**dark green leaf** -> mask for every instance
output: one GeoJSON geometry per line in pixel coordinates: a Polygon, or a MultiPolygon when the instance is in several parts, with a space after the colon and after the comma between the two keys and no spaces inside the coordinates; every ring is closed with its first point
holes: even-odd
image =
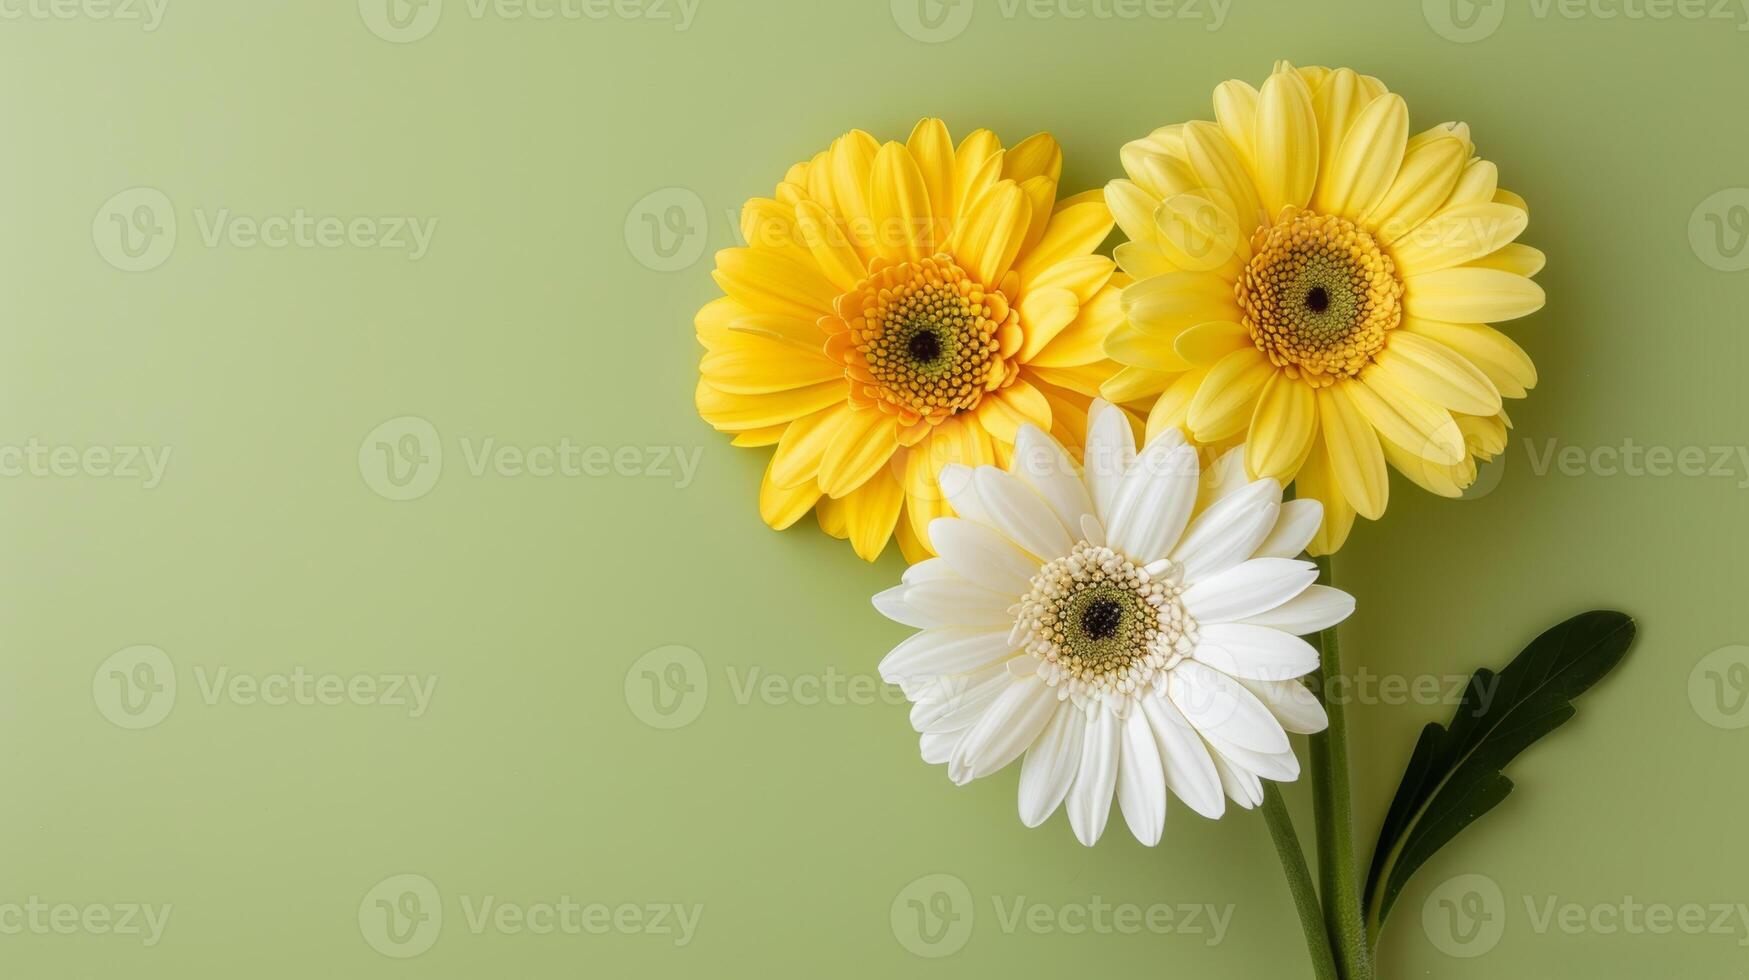
{"type": "Polygon", "coordinates": [[[1368,925],[1375,936],[1411,875],[1458,833],[1505,798],[1514,786],[1501,770],[1526,748],[1564,723],[1575,713],[1570,701],[1593,685],[1621,661],[1636,634],[1633,620],[1620,612],[1592,611],[1572,618],[1540,634],[1500,674],[1483,668],[1474,674],[1450,725],[1429,724],[1422,732],[1384,823],[1365,888],[1368,925]]]}

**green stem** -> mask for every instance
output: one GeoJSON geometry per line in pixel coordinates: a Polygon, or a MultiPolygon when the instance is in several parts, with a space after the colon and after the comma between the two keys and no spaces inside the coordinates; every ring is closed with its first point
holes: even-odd
{"type": "Polygon", "coordinates": [[[1286,877],[1305,936],[1316,980],[1340,980],[1310,872],[1299,839],[1278,788],[1270,780],[1263,780],[1264,799],[1262,809],[1286,877]]]}
{"type": "MultiPolygon", "coordinates": [[[[1327,729],[1309,739],[1320,888],[1325,920],[1343,980],[1372,980],[1374,973],[1361,904],[1359,866],[1355,850],[1345,714],[1346,686],[1343,677],[1336,626],[1320,633],[1320,692],[1329,721],[1327,729]]],[[[1332,579],[1330,558],[1317,557],[1320,583],[1329,584],[1332,579]]]]}

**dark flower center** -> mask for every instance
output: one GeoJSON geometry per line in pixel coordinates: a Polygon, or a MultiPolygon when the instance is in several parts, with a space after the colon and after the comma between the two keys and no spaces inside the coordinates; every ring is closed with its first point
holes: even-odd
{"type": "Polygon", "coordinates": [[[940,338],[933,330],[921,330],[910,337],[907,343],[907,350],[913,359],[919,362],[927,363],[936,360],[942,353],[940,338]]]}
{"type": "Polygon", "coordinates": [[[1305,304],[1310,311],[1316,313],[1323,313],[1330,306],[1330,297],[1325,287],[1320,285],[1312,288],[1306,295],[1305,304]]]}
{"type": "Polygon", "coordinates": [[[1088,603],[1082,614],[1081,621],[1082,629],[1089,638],[1096,640],[1108,638],[1115,634],[1122,621],[1123,610],[1116,601],[1105,598],[1098,598],[1088,603]]]}

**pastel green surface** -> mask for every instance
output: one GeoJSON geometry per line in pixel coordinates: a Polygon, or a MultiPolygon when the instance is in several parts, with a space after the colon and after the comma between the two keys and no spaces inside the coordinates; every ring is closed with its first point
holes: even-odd
{"type": "MultiPolygon", "coordinates": [[[[1395,686],[1501,664],[1538,630],[1580,609],[1615,605],[1640,618],[1640,646],[1565,728],[1511,767],[1520,789],[1425,868],[1398,905],[1381,954],[1384,977],[1745,977],[1744,761],[1749,619],[1741,598],[1749,468],[1741,376],[1749,214],[1745,12],[1736,5],[1479,5],[1090,0],[966,6],[628,0],[618,7],[448,3],[389,20],[379,3],[0,4],[6,202],[0,234],[0,546],[5,551],[0,626],[0,972],[16,977],[582,976],[1308,976],[1299,929],[1259,815],[1207,822],[1174,803],[1161,848],[1139,848],[1116,822],[1095,850],[1076,845],[1061,815],[1037,831],[1018,823],[1013,770],[961,790],[919,760],[903,707],[870,680],[878,657],[904,633],[867,602],[901,572],[896,553],[869,567],[812,526],[770,533],[754,512],[764,452],[735,450],[695,418],[693,310],[713,295],[708,252],[732,244],[738,204],[850,126],[898,138],[924,113],[1017,139],[1046,128],[1063,142],[1070,191],[1116,177],[1118,146],[1164,123],[1208,115],[1212,86],[1231,76],[1260,81],[1275,58],[1359,67],[1407,96],[1416,128],[1461,118],[1533,211],[1527,240],[1549,253],[1547,309],[1511,328],[1542,370],[1491,494],[1450,503],[1396,481],[1385,521],[1359,527],[1336,566],[1361,606],[1344,633],[1349,666],[1371,672],[1350,712],[1364,853],[1420,726],[1450,710],[1395,686]],[[157,936],[114,934],[135,902],[167,915],[157,936]],[[404,486],[391,481],[436,438],[443,461],[404,486]],[[689,678],[692,699],[652,704],[653,682],[689,678]],[[574,476],[527,473],[567,445],[574,476]],[[1608,453],[1661,446],[1629,474],[1608,453]],[[486,441],[527,453],[478,463],[486,441]],[[552,910],[577,928],[539,933],[552,910]],[[548,8],[610,16],[535,19],[548,8]]],[[[1309,836],[1305,786],[1288,790],[1309,836]]]]}

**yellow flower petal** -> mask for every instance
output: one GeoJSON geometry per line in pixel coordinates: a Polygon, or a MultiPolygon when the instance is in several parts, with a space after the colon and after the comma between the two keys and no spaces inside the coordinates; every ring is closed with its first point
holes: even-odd
{"type": "Polygon", "coordinates": [[[746,307],[765,312],[774,312],[810,320],[832,312],[832,302],[839,292],[814,263],[805,263],[785,253],[749,248],[730,248],[718,252],[713,277],[726,294],[746,307]]]}
{"type": "Polygon", "coordinates": [[[1417,334],[1396,330],[1391,337],[1386,348],[1374,359],[1377,367],[1390,373],[1395,380],[1433,402],[1454,412],[1476,415],[1492,415],[1501,409],[1501,395],[1484,373],[1450,348],[1417,334]]]}
{"type": "Polygon", "coordinates": [[[754,395],[741,395],[722,392],[701,379],[695,391],[695,402],[702,418],[720,431],[746,431],[788,422],[805,415],[811,414],[845,399],[845,382],[840,379],[793,390],[754,395]]]}
{"type": "Polygon", "coordinates": [[[899,482],[889,470],[884,468],[878,471],[857,490],[844,498],[844,513],[850,541],[857,555],[867,561],[875,561],[884,549],[895,528],[905,497],[899,482]]]}
{"type": "Polygon", "coordinates": [[[1405,280],[1404,310],[1409,316],[1449,322],[1497,322],[1519,318],[1539,310],[1544,304],[1544,291],[1534,281],[1511,273],[1493,269],[1460,267],[1411,277],[1405,280]]]}
{"type": "Polygon", "coordinates": [[[986,129],[980,129],[968,135],[956,149],[954,167],[954,214],[957,220],[963,217],[977,199],[1000,179],[1002,164],[1002,146],[995,134],[986,129]]]}
{"type": "Polygon", "coordinates": [[[781,486],[773,481],[769,465],[759,491],[759,505],[761,517],[769,527],[780,530],[790,527],[813,507],[822,495],[819,487],[811,480],[798,486],[788,487],[781,486]]]}
{"type": "Polygon", "coordinates": [[[1049,404],[1039,391],[1023,379],[1019,379],[1006,388],[988,395],[980,401],[976,413],[977,421],[994,438],[1004,443],[1013,443],[1020,424],[1029,422],[1046,431],[1050,430],[1051,412],[1049,404]]]}
{"type": "Polygon", "coordinates": [[[1312,105],[1311,93],[1301,75],[1291,71],[1278,71],[1264,83],[1257,105],[1255,129],[1255,159],[1262,204],[1267,218],[1274,221],[1284,207],[1303,208],[1309,203],[1318,178],[1319,144],[1318,121],[1312,105]]]}
{"type": "Polygon", "coordinates": [[[938,225],[938,240],[945,239],[946,225],[954,216],[954,150],[949,131],[941,119],[925,118],[917,124],[907,142],[907,148],[923,177],[929,193],[932,214],[938,225]]]}
{"type": "Polygon", "coordinates": [[[1016,268],[1024,285],[1030,284],[1039,276],[1068,260],[1087,256],[1100,246],[1109,235],[1115,222],[1103,199],[1077,197],[1050,215],[1042,236],[1021,258],[1016,268]]]}
{"type": "Polygon", "coordinates": [[[895,417],[872,407],[849,413],[840,423],[822,458],[817,479],[825,493],[834,499],[843,498],[873,476],[892,456],[897,447],[897,425],[895,417]]]}
{"type": "Polygon", "coordinates": [[[1101,387],[1101,396],[1114,404],[1126,404],[1151,398],[1165,390],[1174,379],[1174,374],[1135,367],[1124,367],[1101,387]]]}
{"type": "Polygon", "coordinates": [[[1215,275],[1195,272],[1179,272],[1136,282],[1123,289],[1122,303],[1126,316],[1134,323],[1161,333],[1176,333],[1198,323],[1228,320],[1237,322],[1244,319],[1234,297],[1231,284],[1215,275]]]}
{"type": "Polygon", "coordinates": [[[1030,205],[1018,185],[1005,180],[989,190],[971,207],[964,224],[956,230],[952,250],[962,267],[988,287],[996,286],[1009,269],[1020,249],[1030,216],[1030,205]]]}
{"type": "Polygon", "coordinates": [[[1105,200],[1115,220],[1127,238],[1134,242],[1152,242],[1155,236],[1153,215],[1162,202],[1158,197],[1129,180],[1117,179],[1109,182],[1105,189],[1105,200]]]}
{"type": "Polygon", "coordinates": [[[1256,144],[1254,137],[1260,102],[1258,90],[1242,80],[1231,80],[1218,85],[1213,96],[1216,120],[1243,162],[1255,170],[1256,144]]]}
{"type": "Polygon", "coordinates": [[[1388,470],[1377,434],[1354,400],[1352,392],[1358,382],[1344,381],[1317,391],[1318,415],[1323,434],[1324,448],[1334,485],[1354,511],[1371,520],[1377,520],[1386,509],[1389,487],[1388,470]]]}
{"type": "Polygon", "coordinates": [[[1191,403],[1207,374],[1207,370],[1194,370],[1178,376],[1155,400],[1147,416],[1143,440],[1148,443],[1169,429],[1190,430],[1187,419],[1191,403]]]}
{"type": "Polygon", "coordinates": [[[1315,441],[1312,449],[1296,480],[1296,497],[1319,500],[1323,508],[1323,522],[1307,548],[1307,553],[1315,557],[1334,553],[1345,543],[1354,523],[1356,512],[1336,483],[1323,441],[1315,441]]]}
{"type": "Polygon", "coordinates": [[[741,448],[757,448],[774,445],[788,429],[788,425],[781,424],[748,430],[737,433],[731,441],[731,445],[741,448]]]}
{"type": "Polygon", "coordinates": [[[1469,149],[1465,141],[1454,136],[1441,136],[1421,141],[1407,149],[1401,169],[1385,194],[1363,219],[1362,224],[1371,229],[1384,241],[1393,241],[1420,225],[1446,201],[1469,157],[1469,149]]]}
{"type": "Polygon", "coordinates": [[[852,242],[865,257],[871,257],[876,253],[873,247],[874,227],[868,208],[869,183],[874,159],[879,149],[879,143],[868,133],[857,130],[836,139],[830,151],[831,199],[849,231],[852,242]]]}
{"type": "Polygon", "coordinates": [[[1039,351],[1073,321],[1079,312],[1080,304],[1079,298],[1067,288],[1052,287],[1040,289],[1028,289],[1019,305],[1022,325],[1027,333],[1019,354],[1021,362],[1030,361],[1039,351]]]}
{"type": "Polygon", "coordinates": [[[867,269],[860,255],[852,245],[848,233],[824,207],[809,199],[796,206],[796,224],[800,238],[825,277],[839,290],[848,292],[867,276],[867,269]]]}
{"type": "Polygon", "coordinates": [[[1358,114],[1331,163],[1331,170],[1323,176],[1314,200],[1314,209],[1324,214],[1335,214],[1355,220],[1367,213],[1383,196],[1400,170],[1408,137],[1408,110],[1403,98],[1394,94],[1385,94],[1377,97],[1358,114]]]}
{"type": "Polygon", "coordinates": [[[1211,197],[1207,190],[1174,195],[1155,210],[1154,221],[1160,250],[1172,265],[1185,271],[1214,273],[1227,282],[1236,279],[1243,263],[1250,258],[1250,246],[1238,220],[1228,208],[1211,197]]]}
{"type": "Polygon", "coordinates": [[[1266,383],[1278,370],[1254,347],[1232,352],[1208,370],[1189,407],[1188,421],[1195,437],[1199,442],[1212,443],[1234,436],[1243,431],[1251,418],[1256,400],[1266,383]]]}
{"type": "Polygon", "coordinates": [[[776,486],[786,488],[815,482],[823,458],[832,441],[854,410],[847,404],[839,404],[796,420],[789,425],[779,440],[767,473],[767,479],[776,486]]]}
{"type": "Polygon", "coordinates": [[[715,389],[730,394],[761,394],[801,388],[843,377],[843,365],[826,358],[822,353],[800,350],[786,343],[746,335],[744,342],[708,352],[701,361],[700,372],[715,389]]]}
{"type": "Polygon", "coordinates": [[[1231,209],[1245,236],[1249,236],[1264,218],[1261,203],[1249,172],[1219,127],[1212,123],[1198,121],[1185,124],[1186,159],[1202,185],[1216,192],[1215,199],[1232,201],[1231,209]]]}
{"type": "Polygon", "coordinates": [[[1076,318],[1033,355],[1025,359],[1028,366],[1039,368],[1073,368],[1103,360],[1106,356],[1104,346],[1110,334],[1124,322],[1121,306],[1121,290],[1114,286],[1101,290],[1089,301],[1080,306],[1076,318]]]}
{"type": "Polygon", "coordinates": [[[1405,318],[1402,329],[1407,333],[1423,336],[1449,347],[1481,370],[1504,396],[1517,398],[1525,395],[1527,389],[1534,387],[1538,379],[1535,366],[1528,354],[1507,336],[1494,328],[1481,324],[1458,324],[1412,318],[1405,318]]]}
{"type": "Polygon", "coordinates": [[[895,260],[916,260],[935,253],[937,240],[928,189],[921,171],[907,149],[895,141],[881,146],[871,170],[870,209],[875,231],[875,246],[880,255],[895,260]]]}
{"type": "Polygon", "coordinates": [[[1391,243],[1399,274],[1407,278],[1454,267],[1493,253],[1510,243],[1524,231],[1527,223],[1525,212],[1507,205],[1491,203],[1476,203],[1444,209],[1391,243]]]}
{"type": "Polygon", "coordinates": [[[1490,254],[1474,260],[1466,264],[1475,267],[1497,269],[1532,278],[1546,266],[1546,257],[1543,252],[1531,246],[1519,243],[1514,243],[1505,246],[1490,254]]]}
{"type": "Polygon", "coordinates": [[[1277,371],[1270,377],[1257,401],[1246,442],[1245,460],[1248,473],[1254,479],[1272,478],[1284,484],[1292,480],[1309,452],[1317,430],[1318,414],[1313,388],[1298,379],[1277,371]]]}
{"type": "Polygon", "coordinates": [[[1055,139],[1047,133],[1037,133],[1020,142],[1006,152],[1003,167],[1003,178],[1021,182],[1036,176],[1045,176],[1054,184],[1060,180],[1063,158],[1061,147],[1055,139]]]}
{"type": "Polygon", "coordinates": [[[1463,436],[1448,411],[1404,387],[1375,366],[1361,373],[1359,384],[1349,384],[1346,391],[1380,435],[1434,462],[1449,464],[1459,462],[1464,456],[1463,436]]]}
{"type": "Polygon", "coordinates": [[[1179,357],[1189,364],[1201,366],[1211,366],[1232,352],[1253,344],[1248,330],[1239,323],[1228,321],[1216,321],[1196,325],[1179,334],[1174,342],[1174,348],[1179,357]]]}

